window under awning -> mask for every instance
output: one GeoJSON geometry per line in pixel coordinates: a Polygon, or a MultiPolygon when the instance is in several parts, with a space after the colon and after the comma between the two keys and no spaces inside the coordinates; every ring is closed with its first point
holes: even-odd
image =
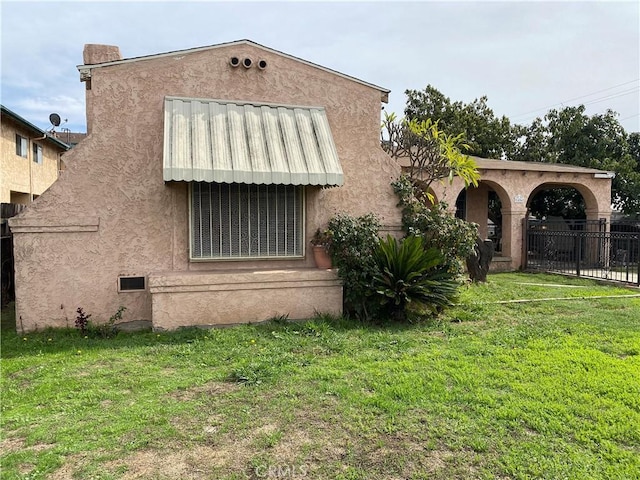
{"type": "Polygon", "coordinates": [[[165,181],[195,181],[225,183],[339,186],[344,183],[343,174],[325,111],[320,107],[303,107],[231,101],[165,97],[163,175],[165,181]]]}

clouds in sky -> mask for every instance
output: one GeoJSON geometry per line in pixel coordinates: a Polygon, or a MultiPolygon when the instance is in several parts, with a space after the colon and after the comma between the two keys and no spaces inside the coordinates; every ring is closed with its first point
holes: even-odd
{"type": "Polygon", "coordinates": [[[54,111],[69,119],[67,126],[76,131],[84,131],[84,88],[75,65],[81,64],[84,43],[118,44],[125,58],[216,44],[245,38],[392,90],[387,111],[403,112],[406,89],[422,89],[429,83],[454,100],[469,101],[486,94],[496,115],[505,115],[517,123],[526,123],[553,107],[586,103],[588,115],[603,112],[608,108],[616,110],[626,131],[640,131],[640,5],[634,2],[284,2],[1,2],[2,52],[2,103],[42,128],[48,127],[48,114],[54,111]]]}

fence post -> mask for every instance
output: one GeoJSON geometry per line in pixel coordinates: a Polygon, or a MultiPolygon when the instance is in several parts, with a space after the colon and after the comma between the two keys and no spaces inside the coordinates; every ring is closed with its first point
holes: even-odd
{"type": "MultiPolygon", "coordinates": [[[[640,232],[637,236],[638,250],[638,252],[636,256],[636,262],[635,266],[636,272],[636,283],[639,287],[640,285],[640,232]]],[[[632,255],[631,251],[629,254],[629,261],[631,261],[632,255]]]]}
{"type": "Polygon", "coordinates": [[[576,273],[577,277],[580,277],[581,260],[582,250],[582,239],[583,235],[581,234],[584,232],[575,232],[577,233],[576,238],[575,236],[577,242],[576,261],[576,273]]]}
{"type": "Polygon", "coordinates": [[[523,261],[523,270],[527,270],[528,266],[529,238],[529,224],[526,217],[522,219],[524,236],[523,249],[522,255],[523,261]]]}

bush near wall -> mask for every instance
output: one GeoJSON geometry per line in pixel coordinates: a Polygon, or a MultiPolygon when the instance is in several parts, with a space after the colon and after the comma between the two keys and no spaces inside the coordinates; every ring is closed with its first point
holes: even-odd
{"type": "Polygon", "coordinates": [[[391,237],[381,241],[379,237],[380,224],[376,216],[371,213],[357,218],[343,213],[331,218],[326,234],[331,238],[329,249],[333,263],[344,283],[343,309],[346,315],[364,320],[379,319],[405,320],[410,309],[417,305],[421,314],[436,314],[449,305],[457,292],[458,283],[456,279],[458,272],[450,266],[451,260],[438,247],[428,245],[425,235],[409,235],[399,243],[391,237]]]}
{"type": "Polygon", "coordinates": [[[399,199],[399,204],[402,208],[402,225],[406,235],[422,236],[425,241],[425,248],[436,248],[444,255],[447,271],[460,276],[464,273],[464,260],[473,253],[478,232],[477,224],[468,222],[453,216],[447,210],[447,204],[443,201],[429,207],[416,193],[415,187],[408,177],[404,176],[391,184],[399,199]]]}

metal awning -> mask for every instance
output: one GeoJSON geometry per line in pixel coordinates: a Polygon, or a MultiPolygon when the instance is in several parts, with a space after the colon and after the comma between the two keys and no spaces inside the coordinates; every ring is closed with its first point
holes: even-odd
{"type": "Polygon", "coordinates": [[[342,170],[324,109],[320,107],[304,107],[232,101],[165,97],[163,175],[165,181],[198,181],[224,183],[313,185],[338,186],[344,183],[342,170]]]}

